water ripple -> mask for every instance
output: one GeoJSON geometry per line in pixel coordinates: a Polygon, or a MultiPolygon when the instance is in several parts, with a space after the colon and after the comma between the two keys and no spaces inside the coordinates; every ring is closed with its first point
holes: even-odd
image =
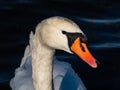
{"type": "Polygon", "coordinates": [[[116,18],[106,19],[108,18],[102,19],[97,19],[89,18],[85,18],[77,17],[77,19],[83,21],[91,23],[104,24],[108,24],[119,23],[120,22],[120,18],[116,18]]]}
{"type": "Polygon", "coordinates": [[[120,48],[120,42],[115,43],[111,42],[106,42],[108,43],[98,43],[90,45],[91,48],[101,49],[105,49],[106,47],[106,49],[111,48],[120,48]]]}

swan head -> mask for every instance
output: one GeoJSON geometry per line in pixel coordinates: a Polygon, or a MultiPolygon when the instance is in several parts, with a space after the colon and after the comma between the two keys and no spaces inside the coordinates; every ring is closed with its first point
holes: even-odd
{"type": "Polygon", "coordinates": [[[88,49],[86,45],[87,38],[85,34],[83,32],[78,25],[71,20],[67,18],[56,16],[57,17],[52,17],[44,20],[39,24],[38,24],[36,28],[36,32],[37,32],[39,36],[40,42],[42,42],[43,45],[52,49],[57,49],[65,51],[69,53],[75,54],[77,55],[84,61],[94,68],[98,67],[97,66],[95,58],[92,56],[88,49]]]}

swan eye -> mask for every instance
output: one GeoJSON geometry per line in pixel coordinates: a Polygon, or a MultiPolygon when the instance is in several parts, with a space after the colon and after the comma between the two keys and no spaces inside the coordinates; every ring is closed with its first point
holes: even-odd
{"type": "Polygon", "coordinates": [[[64,34],[68,33],[66,31],[62,31],[63,35],[64,34]]]}

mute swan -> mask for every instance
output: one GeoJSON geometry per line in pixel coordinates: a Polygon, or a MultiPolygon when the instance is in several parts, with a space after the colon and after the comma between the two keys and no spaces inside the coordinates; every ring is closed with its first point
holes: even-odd
{"type": "Polygon", "coordinates": [[[98,67],[97,66],[95,59],[88,50],[86,44],[85,44],[87,39],[85,35],[81,30],[77,24],[76,24],[72,21],[66,18],[57,16],[56,17],[52,17],[44,20],[40,23],[38,24],[36,28],[35,34],[34,36],[31,32],[30,39],[30,45],[27,46],[25,52],[24,56],[21,63],[20,67],[16,69],[15,73],[15,77],[10,81],[10,85],[12,89],[13,90],[59,90],[86,90],[86,88],[83,83],[82,81],[72,69],[70,65],[70,64],[56,60],[53,61],[54,57],[55,49],[59,49],[65,51],[69,53],[78,55],[83,60],[92,67],[94,68],[98,67]]]}

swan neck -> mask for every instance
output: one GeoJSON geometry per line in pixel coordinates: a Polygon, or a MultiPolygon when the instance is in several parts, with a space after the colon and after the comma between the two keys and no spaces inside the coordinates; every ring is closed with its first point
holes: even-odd
{"type": "Polygon", "coordinates": [[[38,38],[36,34],[33,39],[32,50],[32,72],[33,82],[35,90],[52,90],[52,70],[53,66],[52,68],[53,61],[54,51],[56,51],[42,44],[38,38]]]}

